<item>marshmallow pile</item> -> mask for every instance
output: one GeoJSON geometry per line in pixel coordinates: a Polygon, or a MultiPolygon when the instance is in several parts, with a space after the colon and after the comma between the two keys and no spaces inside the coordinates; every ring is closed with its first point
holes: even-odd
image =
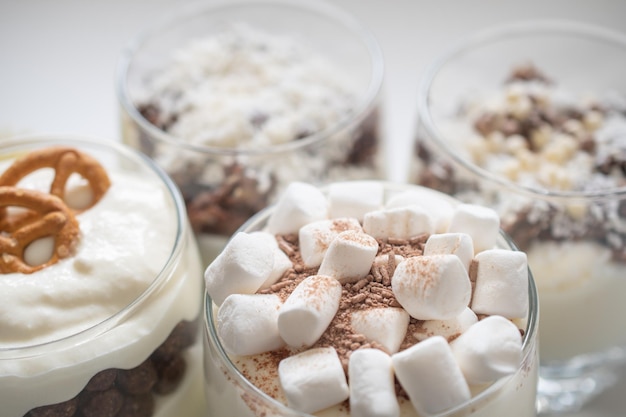
{"type": "Polygon", "coordinates": [[[205,272],[207,292],[217,306],[216,327],[224,348],[230,355],[247,356],[285,348],[292,353],[280,362],[277,375],[289,407],[302,412],[313,413],[348,400],[352,417],[399,416],[400,409],[395,387],[396,380],[401,384],[415,410],[421,415],[433,415],[471,400],[470,386],[484,386],[517,371],[522,363],[522,335],[513,320],[526,318],[528,313],[528,270],[525,253],[496,248],[499,231],[499,217],[493,210],[480,206],[458,203],[432,190],[416,187],[391,192],[382,182],[359,181],[331,184],[325,193],[309,184],[296,182],[289,185],[273,209],[264,231],[238,232],[205,272]],[[350,311],[350,331],[367,339],[374,346],[354,350],[349,355],[346,371],[334,346],[316,345],[341,308],[343,288],[367,280],[376,265],[389,262],[389,255],[379,253],[380,242],[408,240],[417,236],[428,236],[421,255],[405,257],[396,254],[389,289],[397,303],[386,307],[361,306],[350,311]],[[305,266],[318,272],[305,277],[286,298],[270,292],[258,293],[287,278],[295,265],[278,244],[275,235],[297,234],[300,255],[305,266]],[[420,331],[410,335],[411,323],[419,323],[420,331]]]}

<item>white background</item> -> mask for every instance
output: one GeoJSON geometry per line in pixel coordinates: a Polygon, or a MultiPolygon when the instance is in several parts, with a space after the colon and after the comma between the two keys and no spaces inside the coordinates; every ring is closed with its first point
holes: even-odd
{"type": "MultiPolygon", "coordinates": [[[[114,71],[120,51],[140,30],[191,2],[178,0],[0,0],[0,137],[18,133],[33,132],[82,134],[105,139],[119,140],[118,108],[114,90],[114,71]]],[[[386,60],[386,76],[384,90],[385,129],[390,150],[389,176],[394,180],[402,180],[407,169],[406,151],[413,134],[416,112],[415,97],[419,80],[425,68],[447,44],[484,27],[509,21],[534,18],[564,18],[592,23],[619,30],[626,30],[626,2],[618,0],[611,1],[541,0],[511,2],[491,0],[335,0],[334,3],[349,11],[370,28],[381,44],[386,60]]],[[[626,417],[626,374],[621,384],[594,401],[586,410],[570,417],[626,417]]],[[[615,318],[623,322],[618,325],[622,330],[626,325],[626,318],[615,318]]]]}

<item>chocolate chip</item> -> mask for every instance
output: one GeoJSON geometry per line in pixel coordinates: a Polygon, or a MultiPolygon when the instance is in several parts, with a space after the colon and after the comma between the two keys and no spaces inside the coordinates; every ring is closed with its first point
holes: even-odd
{"type": "Polygon", "coordinates": [[[84,391],[80,394],[79,403],[79,412],[85,417],[115,417],[123,405],[124,397],[121,392],[114,388],[112,388],[105,391],[91,392],[84,391]]]}
{"type": "Polygon", "coordinates": [[[551,84],[551,80],[546,76],[535,66],[531,63],[527,63],[520,65],[516,66],[509,77],[506,81],[506,83],[510,83],[514,81],[539,81],[547,84],[551,84]]]}
{"type": "Polygon", "coordinates": [[[100,372],[93,376],[85,387],[85,390],[90,391],[102,391],[108,389],[112,387],[117,375],[117,369],[107,369],[100,372]]]}
{"type": "Polygon", "coordinates": [[[143,394],[145,395],[133,396],[128,396],[124,398],[124,401],[122,406],[116,417],[149,417],[153,415],[155,403],[152,394],[143,394]]]}
{"type": "Polygon", "coordinates": [[[157,375],[156,370],[151,360],[148,359],[138,366],[132,369],[119,371],[116,380],[116,385],[123,391],[132,395],[136,395],[148,393],[157,382],[157,375]]]}
{"type": "Polygon", "coordinates": [[[151,356],[155,361],[167,361],[179,354],[184,349],[192,345],[195,341],[197,335],[198,327],[197,321],[182,321],[176,325],[166,340],[151,356]]]}
{"type": "Polygon", "coordinates": [[[76,397],[66,401],[55,404],[38,407],[29,411],[24,417],[73,417],[77,410],[78,402],[78,398],[76,397]]]}
{"type": "Polygon", "coordinates": [[[155,366],[158,374],[158,381],[154,386],[152,391],[160,395],[165,395],[174,391],[179,385],[185,374],[187,364],[181,355],[177,355],[168,361],[164,362],[155,362],[155,366]]]}

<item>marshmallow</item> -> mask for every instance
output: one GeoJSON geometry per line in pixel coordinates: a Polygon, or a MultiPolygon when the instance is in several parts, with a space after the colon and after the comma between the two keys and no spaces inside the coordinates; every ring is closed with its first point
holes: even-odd
{"type": "Polygon", "coordinates": [[[221,253],[208,267],[205,272],[205,278],[206,290],[216,304],[220,306],[227,296],[235,293],[244,294],[251,294],[256,292],[272,274],[274,265],[274,247],[268,244],[268,238],[262,234],[239,232],[231,239],[221,253]]]}
{"type": "Polygon", "coordinates": [[[281,250],[277,247],[273,252],[274,256],[273,268],[270,274],[264,282],[260,288],[263,289],[268,288],[279,280],[283,275],[286,271],[293,267],[293,264],[288,256],[281,250]]]}
{"type": "Polygon", "coordinates": [[[392,238],[405,239],[422,234],[432,234],[434,231],[434,223],[428,212],[422,208],[416,206],[412,207],[406,207],[372,211],[365,214],[363,221],[363,230],[370,235],[378,239],[392,238]]]}
{"type": "Polygon", "coordinates": [[[332,240],[341,232],[348,230],[362,231],[362,228],[358,220],[354,218],[339,218],[331,220],[322,220],[310,223],[300,228],[299,233],[299,247],[305,267],[318,267],[321,263],[324,256],[332,240]]]}
{"type": "Polygon", "coordinates": [[[326,198],[320,190],[312,185],[300,182],[293,182],[289,184],[276,204],[273,212],[268,220],[268,231],[273,234],[282,234],[297,233],[300,227],[313,221],[320,220],[327,218],[328,212],[328,203],[326,198]]]}
{"type": "Polygon", "coordinates": [[[418,187],[402,192],[391,197],[387,202],[385,207],[390,208],[395,208],[411,206],[416,206],[425,209],[433,219],[434,228],[436,233],[442,233],[447,231],[454,212],[453,202],[431,190],[418,187]]]}
{"type": "Polygon", "coordinates": [[[308,347],[315,343],[327,328],[338,310],[343,287],[337,280],[331,277],[320,275],[314,275],[303,279],[285,301],[278,311],[278,331],[283,340],[292,347],[308,347]]]}
{"type": "Polygon", "coordinates": [[[463,233],[445,233],[430,235],[424,247],[423,255],[452,254],[458,256],[467,272],[469,270],[469,266],[474,256],[474,248],[472,239],[470,235],[463,233]]]}
{"type": "Polygon", "coordinates": [[[391,357],[382,351],[375,349],[360,349],[353,352],[350,356],[348,370],[349,374],[350,404],[350,417],[398,417],[400,412],[397,398],[395,392],[395,387],[392,363],[391,357]]]}
{"type": "Polygon", "coordinates": [[[453,232],[467,233],[472,237],[475,253],[494,248],[499,232],[499,228],[500,220],[498,214],[491,208],[470,204],[459,204],[456,208],[452,218],[448,232],[455,233],[453,232]]]}
{"type": "Polygon", "coordinates": [[[279,379],[287,400],[288,406],[300,412],[313,413],[339,403],[347,399],[349,395],[349,389],[341,362],[333,347],[311,349],[286,358],[281,361],[278,368],[279,379]]]}
{"type": "Polygon", "coordinates": [[[361,181],[357,182],[344,182],[331,184],[328,189],[329,213],[329,218],[352,217],[356,218],[362,222],[366,213],[371,211],[380,209],[382,207],[384,198],[384,188],[383,183],[372,181],[361,181]]]}
{"type": "Polygon", "coordinates": [[[378,250],[378,242],[372,237],[364,233],[352,230],[339,233],[331,243],[322,261],[322,262],[317,274],[331,276],[343,283],[356,281],[368,275],[378,250]]]}
{"type": "Polygon", "coordinates": [[[476,314],[469,308],[465,308],[462,313],[452,319],[446,320],[427,320],[421,323],[421,325],[418,330],[413,335],[418,341],[422,341],[430,337],[438,335],[443,337],[447,340],[457,337],[465,332],[474,324],[478,322],[476,314]]]}
{"type": "Polygon", "coordinates": [[[413,406],[419,414],[424,416],[436,414],[470,400],[471,396],[469,388],[446,340],[440,336],[434,336],[391,356],[396,376],[409,397],[413,406]]]}
{"type": "Polygon", "coordinates": [[[471,296],[471,283],[462,263],[457,256],[448,254],[440,255],[420,256],[408,258],[397,266],[391,281],[393,291],[397,300],[412,317],[421,320],[443,320],[452,319],[462,313],[469,303],[471,296]]]}
{"type": "Polygon", "coordinates": [[[273,251],[274,259],[272,270],[260,288],[261,290],[269,287],[278,281],[287,270],[294,266],[293,264],[287,255],[280,249],[276,240],[275,236],[267,232],[257,231],[249,234],[257,235],[260,238],[264,238],[266,241],[265,245],[271,247],[273,251]]]}
{"type": "Polygon", "coordinates": [[[354,331],[361,334],[366,337],[369,341],[378,343],[384,347],[388,353],[393,353],[397,352],[406,334],[410,318],[409,314],[404,309],[398,308],[390,308],[385,307],[381,308],[366,309],[354,311],[351,315],[351,326],[354,331]]]}
{"type": "Polygon", "coordinates": [[[529,305],[528,294],[528,273],[527,256],[523,252],[500,249],[492,249],[477,254],[474,259],[477,263],[477,274],[471,308],[478,314],[499,315],[510,319],[527,317],[529,305]]]}
{"type": "Polygon", "coordinates": [[[488,384],[502,377],[515,373],[521,365],[522,359],[522,338],[519,330],[515,324],[500,316],[490,316],[473,325],[469,329],[450,344],[453,353],[467,381],[471,385],[488,384]]]}
{"type": "Polygon", "coordinates": [[[285,344],[279,334],[277,325],[278,309],[282,303],[279,297],[274,294],[263,295],[259,294],[232,294],[226,298],[219,308],[217,315],[217,332],[226,351],[231,354],[242,356],[258,354],[283,347],[285,344]]]}

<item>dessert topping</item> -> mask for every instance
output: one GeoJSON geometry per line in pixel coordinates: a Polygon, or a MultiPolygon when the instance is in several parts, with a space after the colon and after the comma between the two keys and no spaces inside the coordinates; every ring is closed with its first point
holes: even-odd
{"type": "MultiPolygon", "coordinates": [[[[288,405],[296,410],[312,413],[349,399],[353,416],[372,415],[377,407],[391,412],[399,407],[397,396],[408,396],[417,411],[423,415],[437,413],[471,399],[469,385],[484,385],[519,369],[522,359],[522,336],[513,319],[525,319],[528,312],[528,278],[526,258],[524,253],[495,249],[499,219],[493,210],[466,204],[454,205],[440,195],[420,189],[415,194],[386,196],[379,183],[368,183],[371,194],[362,181],[353,189],[350,183],[333,184],[326,195],[305,192],[310,186],[292,183],[268,219],[267,231],[238,233],[205,273],[207,291],[217,305],[217,332],[228,354],[246,355],[241,346],[255,345],[246,354],[268,354],[273,359],[254,361],[272,366],[288,405]],[[364,226],[371,213],[401,213],[399,225],[390,223],[370,229],[387,233],[376,238],[367,233],[369,228],[364,226]],[[265,277],[272,274],[275,249],[288,256],[292,264],[273,285],[261,287],[265,277]],[[262,274],[242,292],[233,281],[247,282],[249,273],[242,273],[243,269],[262,274]],[[304,262],[301,245],[315,248],[315,254],[322,262],[304,262]],[[272,226],[280,225],[288,234],[271,234],[272,226]],[[315,233],[324,235],[323,244],[313,245],[315,233]],[[264,258],[269,263],[263,268],[248,268],[253,264],[261,265],[264,258]],[[445,233],[431,235],[436,223],[445,233]],[[369,394],[382,397],[380,402],[372,403],[369,394]],[[451,208],[430,213],[427,207],[451,208]],[[408,220],[412,214],[419,214],[417,224],[408,220]],[[264,241],[273,237],[278,243],[271,245],[264,241]],[[397,392],[393,374],[402,388],[397,392]],[[251,246],[241,245],[240,240],[249,240],[251,246]],[[482,324],[488,317],[499,320],[482,324]],[[452,344],[468,332],[453,348],[452,344]],[[340,232],[340,224],[349,228],[340,232]],[[263,240],[252,241],[262,234],[263,240]]],[[[265,379],[258,388],[276,393],[265,379]]]]}
{"type": "Polygon", "coordinates": [[[110,181],[105,170],[96,159],[75,149],[67,147],[50,147],[31,152],[15,160],[0,176],[0,251],[2,255],[0,262],[0,273],[32,273],[71,255],[78,241],[80,232],[77,220],[74,215],[91,207],[99,201],[109,188],[110,181]],[[53,168],[54,174],[48,193],[18,187],[20,180],[30,174],[44,168],[53,168]],[[89,187],[68,187],[68,181],[73,174],[78,174],[89,183],[89,187]]]}
{"type": "MultiPolygon", "coordinates": [[[[110,185],[110,181],[104,167],[94,158],[73,148],[65,147],[51,147],[31,152],[22,157],[15,160],[12,164],[0,177],[0,186],[15,186],[25,176],[37,170],[44,168],[51,168],[56,171],[50,187],[50,193],[64,200],[67,205],[72,206],[67,194],[66,186],[71,175],[76,173],[82,176],[89,184],[91,191],[91,198],[84,202],[78,207],[70,207],[76,212],[81,212],[95,205],[107,191],[110,185]]],[[[85,201],[84,197],[76,200],[85,201]]]]}
{"type": "Polygon", "coordinates": [[[55,196],[32,190],[21,189],[14,187],[0,186],[0,206],[3,210],[3,214],[0,220],[2,224],[2,235],[0,235],[0,273],[7,273],[18,272],[23,273],[32,273],[71,255],[79,237],[79,230],[78,223],[73,214],[61,200],[55,196]],[[38,254],[29,254],[29,245],[37,240],[51,235],[54,239],[54,248],[50,256],[38,256],[38,254]],[[19,216],[16,221],[7,215],[7,207],[21,207],[29,210],[25,215],[19,216]]]}

